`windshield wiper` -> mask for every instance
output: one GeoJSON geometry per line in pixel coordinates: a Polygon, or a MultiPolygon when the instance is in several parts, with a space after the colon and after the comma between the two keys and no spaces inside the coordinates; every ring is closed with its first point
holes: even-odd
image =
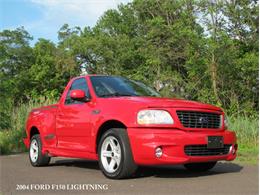
{"type": "Polygon", "coordinates": [[[127,96],[136,96],[138,95],[130,94],[125,94],[116,92],[114,93],[110,93],[101,95],[98,97],[114,97],[127,96]]]}

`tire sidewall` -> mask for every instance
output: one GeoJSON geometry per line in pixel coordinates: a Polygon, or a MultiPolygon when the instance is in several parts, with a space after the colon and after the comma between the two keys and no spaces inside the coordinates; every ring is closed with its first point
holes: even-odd
{"type": "Polygon", "coordinates": [[[113,129],[110,129],[103,135],[99,143],[98,148],[99,166],[100,166],[103,173],[106,176],[110,178],[114,178],[114,179],[120,176],[120,174],[122,171],[125,159],[126,149],[124,144],[122,140],[123,139],[122,136],[113,129]],[[120,145],[121,149],[121,159],[120,164],[117,170],[113,173],[111,173],[107,172],[103,166],[101,159],[101,151],[102,145],[105,139],[110,136],[111,136],[115,137],[120,145]]]}
{"type": "Polygon", "coordinates": [[[39,164],[42,154],[41,149],[42,151],[42,146],[40,137],[37,133],[37,135],[34,135],[31,139],[30,143],[30,147],[29,151],[31,148],[31,144],[33,140],[37,140],[36,141],[38,145],[38,156],[36,161],[34,163],[32,160],[30,154],[30,150],[29,152],[29,156],[30,162],[32,165],[33,166],[39,166],[40,162],[39,164]]]}

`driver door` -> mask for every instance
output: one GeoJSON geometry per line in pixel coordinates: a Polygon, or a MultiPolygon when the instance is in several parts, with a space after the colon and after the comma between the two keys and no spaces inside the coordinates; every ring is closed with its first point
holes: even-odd
{"type": "Polygon", "coordinates": [[[65,101],[61,104],[57,113],[56,122],[56,131],[57,135],[58,143],[57,147],[63,149],[82,151],[89,151],[91,124],[90,117],[91,109],[89,103],[91,102],[82,102],[70,99],[70,94],[71,90],[79,89],[85,91],[86,97],[90,99],[89,89],[85,78],[80,78],[73,81],[70,88],[67,93],[65,101]]]}

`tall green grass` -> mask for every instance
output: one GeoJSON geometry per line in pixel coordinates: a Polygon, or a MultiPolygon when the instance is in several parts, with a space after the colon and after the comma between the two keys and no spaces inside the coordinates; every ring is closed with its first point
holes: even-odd
{"type": "Polygon", "coordinates": [[[258,142],[259,130],[258,118],[256,117],[252,117],[252,118],[244,116],[240,116],[240,117],[233,118],[229,118],[229,129],[230,129],[236,132],[238,140],[239,143],[244,147],[254,147],[258,146],[258,142]]]}
{"type": "MultiPolygon", "coordinates": [[[[30,101],[25,104],[21,104],[14,109],[11,115],[11,128],[0,132],[0,150],[1,154],[7,154],[20,152],[27,151],[21,139],[25,136],[25,122],[28,115],[30,111],[34,108],[55,103],[57,101],[44,98],[41,98],[36,101],[30,101]]],[[[238,153],[238,160],[245,162],[258,162],[258,119],[257,117],[238,116],[234,117],[229,117],[229,129],[235,131],[237,135],[239,148],[238,153]]]]}
{"type": "Polygon", "coordinates": [[[229,129],[235,131],[237,135],[238,147],[238,155],[237,160],[239,161],[253,163],[255,164],[258,163],[258,156],[259,151],[258,147],[259,141],[259,124],[258,117],[256,116],[252,117],[242,116],[236,116],[238,117],[233,117],[229,118],[229,129]]]}
{"type": "Polygon", "coordinates": [[[53,104],[55,100],[51,100],[44,97],[40,97],[37,101],[30,101],[27,103],[18,105],[18,106],[13,109],[10,120],[11,121],[10,128],[11,129],[7,129],[0,131],[0,154],[5,154],[16,153],[26,151],[22,138],[26,136],[25,129],[25,123],[29,113],[33,108],[36,108],[45,105],[53,104]]]}

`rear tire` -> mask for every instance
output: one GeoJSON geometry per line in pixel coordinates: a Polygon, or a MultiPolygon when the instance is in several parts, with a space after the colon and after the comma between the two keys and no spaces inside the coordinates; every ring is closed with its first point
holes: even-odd
{"type": "Polygon", "coordinates": [[[137,168],[137,166],[134,162],[130,145],[127,133],[125,129],[116,128],[112,128],[103,134],[99,143],[98,148],[99,164],[100,168],[105,176],[111,179],[117,179],[128,178],[132,176],[135,172],[137,168]]]}
{"type": "Polygon", "coordinates": [[[217,162],[206,162],[204,163],[194,163],[184,164],[184,167],[190,171],[195,172],[203,172],[207,171],[211,169],[215,166],[217,162]]]}
{"type": "Polygon", "coordinates": [[[46,154],[43,155],[41,151],[42,151],[42,144],[41,139],[39,134],[35,134],[37,135],[32,136],[30,143],[29,156],[30,161],[32,166],[36,167],[41,166],[45,166],[49,164],[51,158],[46,154]]]}

